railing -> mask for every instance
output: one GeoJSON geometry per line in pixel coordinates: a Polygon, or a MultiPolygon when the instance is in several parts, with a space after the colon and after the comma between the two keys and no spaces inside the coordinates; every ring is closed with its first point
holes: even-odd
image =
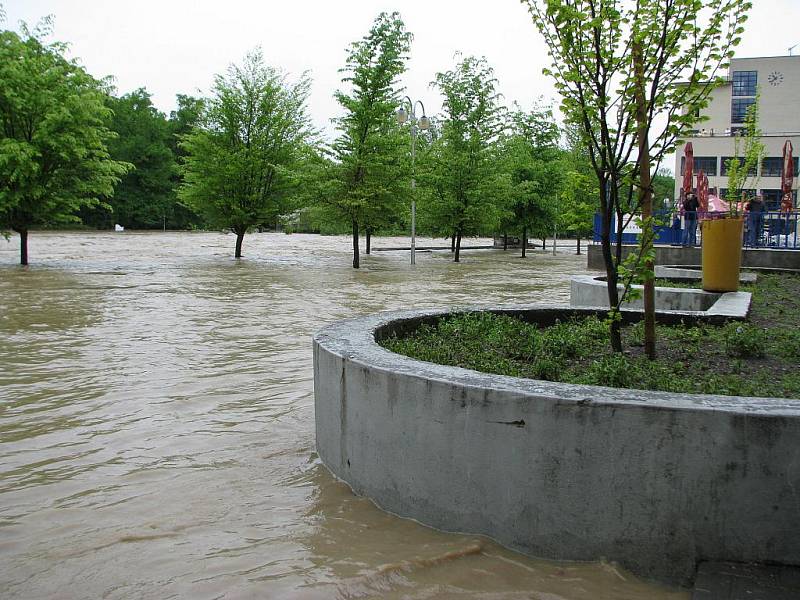
{"type": "MultiPolygon", "coordinates": [[[[800,250],[800,239],[798,235],[800,211],[777,212],[743,213],[744,223],[743,248],[755,248],[800,250]]],[[[690,245],[687,233],[687,220],[683,214],[668,212],[656,212],[655,216],[656,222],[654,243],[664,245],[690,245]]],[[[722,218],[726,213],[712,213],[697,212],[696,245],[701,245],[702,229],[700,225],[704,220],[722,218]]],[[[632,221],[630,225],[623,230],[622,243],[637,243],[640,230],[632,221]]],[[[600,233],[602,229],[601,215],[594,214],[594,242],[600,242],[600,233]]],[[[612,242],[617,242],[616,227],[616,219],[612,219],[612,242]]]]}
{"type": "Polygon", "coordinates": [[[761,213],[745,214],[744,247],[780,248],[800,250],[800,241],[798,237],[798,221],[800,213],[796,212],[763,212],[761,213]]]}
{"type": "MultiPolygon", "coordinates": [[[[732,127],[719,129],[713,128],[709,128],[693,129],[688,131],[686,137],[732,137],[737,135],[743,133],[743,126],[734,126],[732,127]]],[[[792,137],[800,135],[800,131],[760,131],[760,137],[792,137]]]]}

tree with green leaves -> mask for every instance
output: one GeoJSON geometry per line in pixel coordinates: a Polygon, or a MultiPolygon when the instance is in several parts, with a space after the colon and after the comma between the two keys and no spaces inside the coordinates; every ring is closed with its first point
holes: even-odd
{"type": "Polygon", "coordinates": [[[241,66],[231,65],[226,75],[218,75],[215,80],[212,95],[205,103],[200,124],[182,138],[184,182],[179,190],[179,199],[202,215],[210,226],[229,229],[236,234],[235,258],[241,258],[243,239],[248,229],[266,222],[274,222],[283,211],[283,203],[297,182],[297,167],[301,165],[312,134],[306,104],[310,86],[310,79],[304,74],[296,83],[290,84],[281,72],[265,64],[261,50],[257,49],[248,54],[241,66]]]}
{"type": "Polygon", "coordinates": [[[335,121],[339,135],[333,146],[334,166],[330,172],[333,185],[326,186],[326,192],[319,197],[351,225],[353,245],[353,268],[360,268],[359,232],[363,229],[368,232],[390,221],[406,203],[409,186],[407,178],[409,142],[407,135],[396,125],[395,114],[400,102],[399,78],[405,70],[412,36],[407,32],[399,13],[379,14],[367,35],[350,46],[343,73],[343,82],[351,88],[347,91],[337,91],[335,97],[344,110],[344,115],[335,121]]]}
{"type": "Polygon", "coordinates": [[[726,165],[728,180],[727,195],[726,199],[729,204],[729,212],[734,215],[739,215],[739,204],[743,199],[743,191],[745,187],[756,188],[759,179],[758,167],[766,153],[766,149],[761,139],[761,131],[758,124],[759,116],[760,92],[754,103],[747,107],[744,123],[742,129],[734,138],[734,156],[727,161],[726,165]]]}
{"type": "Polygon", "coordinates": [[[610,339],[613,350],[622,351],[619,307],[626,300],[632,282],[641,279],[645,284],[645,331],[647,355],[654,356],[653,269],[646,267],[653,260],[652,235],[643,235],[639,250],[631,255],[630,263],[623,265],[621,235],[612,248],[611,224],[614,219],[618,233],[625,228],[624,207],[635,205],[643,215],[642,230],[652,232],[652,175],[661,165],[665,154],[673,150],[676,141],[697,125],[696,111],[707,105],[712,89],[721,82],[720,72],[727,67],[740,38],[750,2],[739,0],[522,0],[547,44],[553,65],[544,72],[553,77],[562,98],[562,108],[569,122],[577,124],[598,182],[598,203],[602,217],[601,239],[610,309],[610,339]],[[620,197],[627,181],[632,182],[628,199],[620,197]],[[620,283],[624,283],[622,294],[617,290],[620,283]]]}
{"type": "Polygon", "coordinates": [[[203,114],[205,102],[204,99],[184,94],[176,94],[176,100],[177,106],[175,110],[171,111],[169,117],[169,123],[171,135],[170,140],[170,148],[177,157],[182,157],[187,154],[180,145],[180,141],[184,135],[190,133],[195,126],[199,125],[203,114]]]}
{"type": "Polygon", "coordinates": [[[492,159],[496,144],[503,129],[504,111],[500,104],[493,70],[484,58],[464,57],[452,70],[438,73],[433,83],[444,96],[441,134],[424,160],[430,162],[425,184],[432,190],[429,196],[432,203],[428,210],[438,224],[439,230],[454,237],[454,261],[459,262],[462,236],[494,230],[499,226],[503,210],[498,197],[499,173],[492,159]]]}
{"type": "Polygon", "coordinates": [[[594,232],[594,216],[597,211],[597,193],[598,183],[589,158],[587,149],[582,143],[580,133],[576,126],[567,122],[564,128],[566,143],[564,158],[565,170],[562,189],[558,222],[559,229],[568,233],[576,238],[576,254],[581,254],[581,239],[591,237],[594,232]]]}
{"type": "Polygon", "coordinates": [[[113,194],[115,185],[131,165],[111,159],[107,147],[115,136],[108,126],[112,113],[105,103],[109,85],[92,77],[76,61],[65,59],[66,44],[46,41],[51,32],[51,19],[46,18],[33,31],[23,25],[21,35],[11,31],[0,31],[0,230],[13,230],[20,235],[20,263],[28,265],[28,233],[34,227],[79,222],[76,212],[83,206],[97,205],[113,194]]]}
{"type": "Polygon", "coordinates": [[[111,127],[118,136],[108,144],[112,158],[133,164],[135,168],[122,178],[110,203],[113,210],[114,222],[133,229],[162,228],[169,217],[170,223],[177,202],[175,177],[177,170],[176,158],[171,148],[172,131],[165,115],[153,106],[150,94],[143,88],[117,98],[111,97],[108,102],[113,111],[111,127]]]}
{"type": "MultiPolygon", "coordinates": [[[[184,94],[176,94],[177,108],[170,112],[168,122],[170,131],[169,146],[175,158],[176,164],[180,165],[186,153],[180,145],[180,140],[187,134],[191,132],[194,127],[198,125],[203,114],[204,99],[184,94]]],[[[171,206],[171,213],[168,217],[167,228],[186,229],[201,227],[205,225],[199,215],[181,202],[177,201],[171,206]]],[[[177,200],[177,191],[182,181],[181,168],[174,170],[173,181],[173,186],[177,200]]]]}
{"type": "Polygon", "coordinates": [[[512,219],[509,224],[511,229],[521,234],[522,249],[521,256],[526,257],[528,234],[545,235],[552,231],[558,214],[563,176],[562,152],[558,145],[560,133],[550,108],[537,107],[527,112],[518,109],[511,113],[506,135],[501,139],[499,152],[503,169],[508,175],[506,191],[509,209],[512,219]]]}

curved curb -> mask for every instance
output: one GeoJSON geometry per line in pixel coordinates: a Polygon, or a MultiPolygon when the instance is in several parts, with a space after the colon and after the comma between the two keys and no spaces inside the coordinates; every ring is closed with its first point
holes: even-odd
{"type": "MultiPolygon", "coordinates": [[[[677,394],[565,384],[495,375],[418,361],[389,352],[377,344],[376,337],[409,330],[447,313],[486,309],[385,312],[333,324],[314,336],[314,375],[317,446],[322,461],[336,475],[387,510],[445,530],[485,534],[514,549],[540,557],[577,560],[613,559],[638,574],[674,583],[688,584],[700,559],[800,564],[800,400],[677,394]]],[[[521,306],[489,309],[547,323],[576,314],[593,314],[596,310],[521,306]]],[[[684,319],[698,319],[696,314],[686,313],[684,319]]]]}

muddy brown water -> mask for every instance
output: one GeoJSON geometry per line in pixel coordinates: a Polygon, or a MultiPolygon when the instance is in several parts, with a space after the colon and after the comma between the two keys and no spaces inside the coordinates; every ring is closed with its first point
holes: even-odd
{"type": "MultiPolygon", "coordinates": [[[[579,600],[688,598],[688,593],[640,581],[612,564],[578,564],[530,559],[477,536],[441,532],[386,514],[328,474],[315,453],[311,335],[334,320],[386,309],[504,303],[568,301],[568,276],[584,272],[585,260],[566,244],[557,256],[538,250],[522,261],[513,251],[465,251],[462,264],[453,264],[447,252],[419,253],[412,269],[406,253],[378,253],[363,257],[362,270],[350,269],[349,238],[257,233],[245,237],[243,261],[232,259],[234,237],[211,233],[35,233],[30,236],[31,267],[18,267],[18,238],[0,242],[0,598],[427,598],[579,600]]],[[[398,246],[408,240],[377,238],[373,246],[398,246]]],[[[442,246],[443,240],[419,240],[442,246]]]]}

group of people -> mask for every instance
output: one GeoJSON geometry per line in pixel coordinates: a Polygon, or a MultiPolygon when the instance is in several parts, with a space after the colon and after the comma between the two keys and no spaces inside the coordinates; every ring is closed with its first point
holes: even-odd
{"type": "MultiPolygon", "coordinates": [[[[745,241],[747,246],[756,246],[760,245],[761,234],[763,229],[765,205],[761,196],[757,195],[748,202],[745,207],[747,212],[746,235],[745,241]]],[[[697,242],[696,238],[698,211],[701,206],[695,192],[691,192],[686,195],[683,205],[685,224],[681,242],[682,246],[694,246],[697,242]]]]}

